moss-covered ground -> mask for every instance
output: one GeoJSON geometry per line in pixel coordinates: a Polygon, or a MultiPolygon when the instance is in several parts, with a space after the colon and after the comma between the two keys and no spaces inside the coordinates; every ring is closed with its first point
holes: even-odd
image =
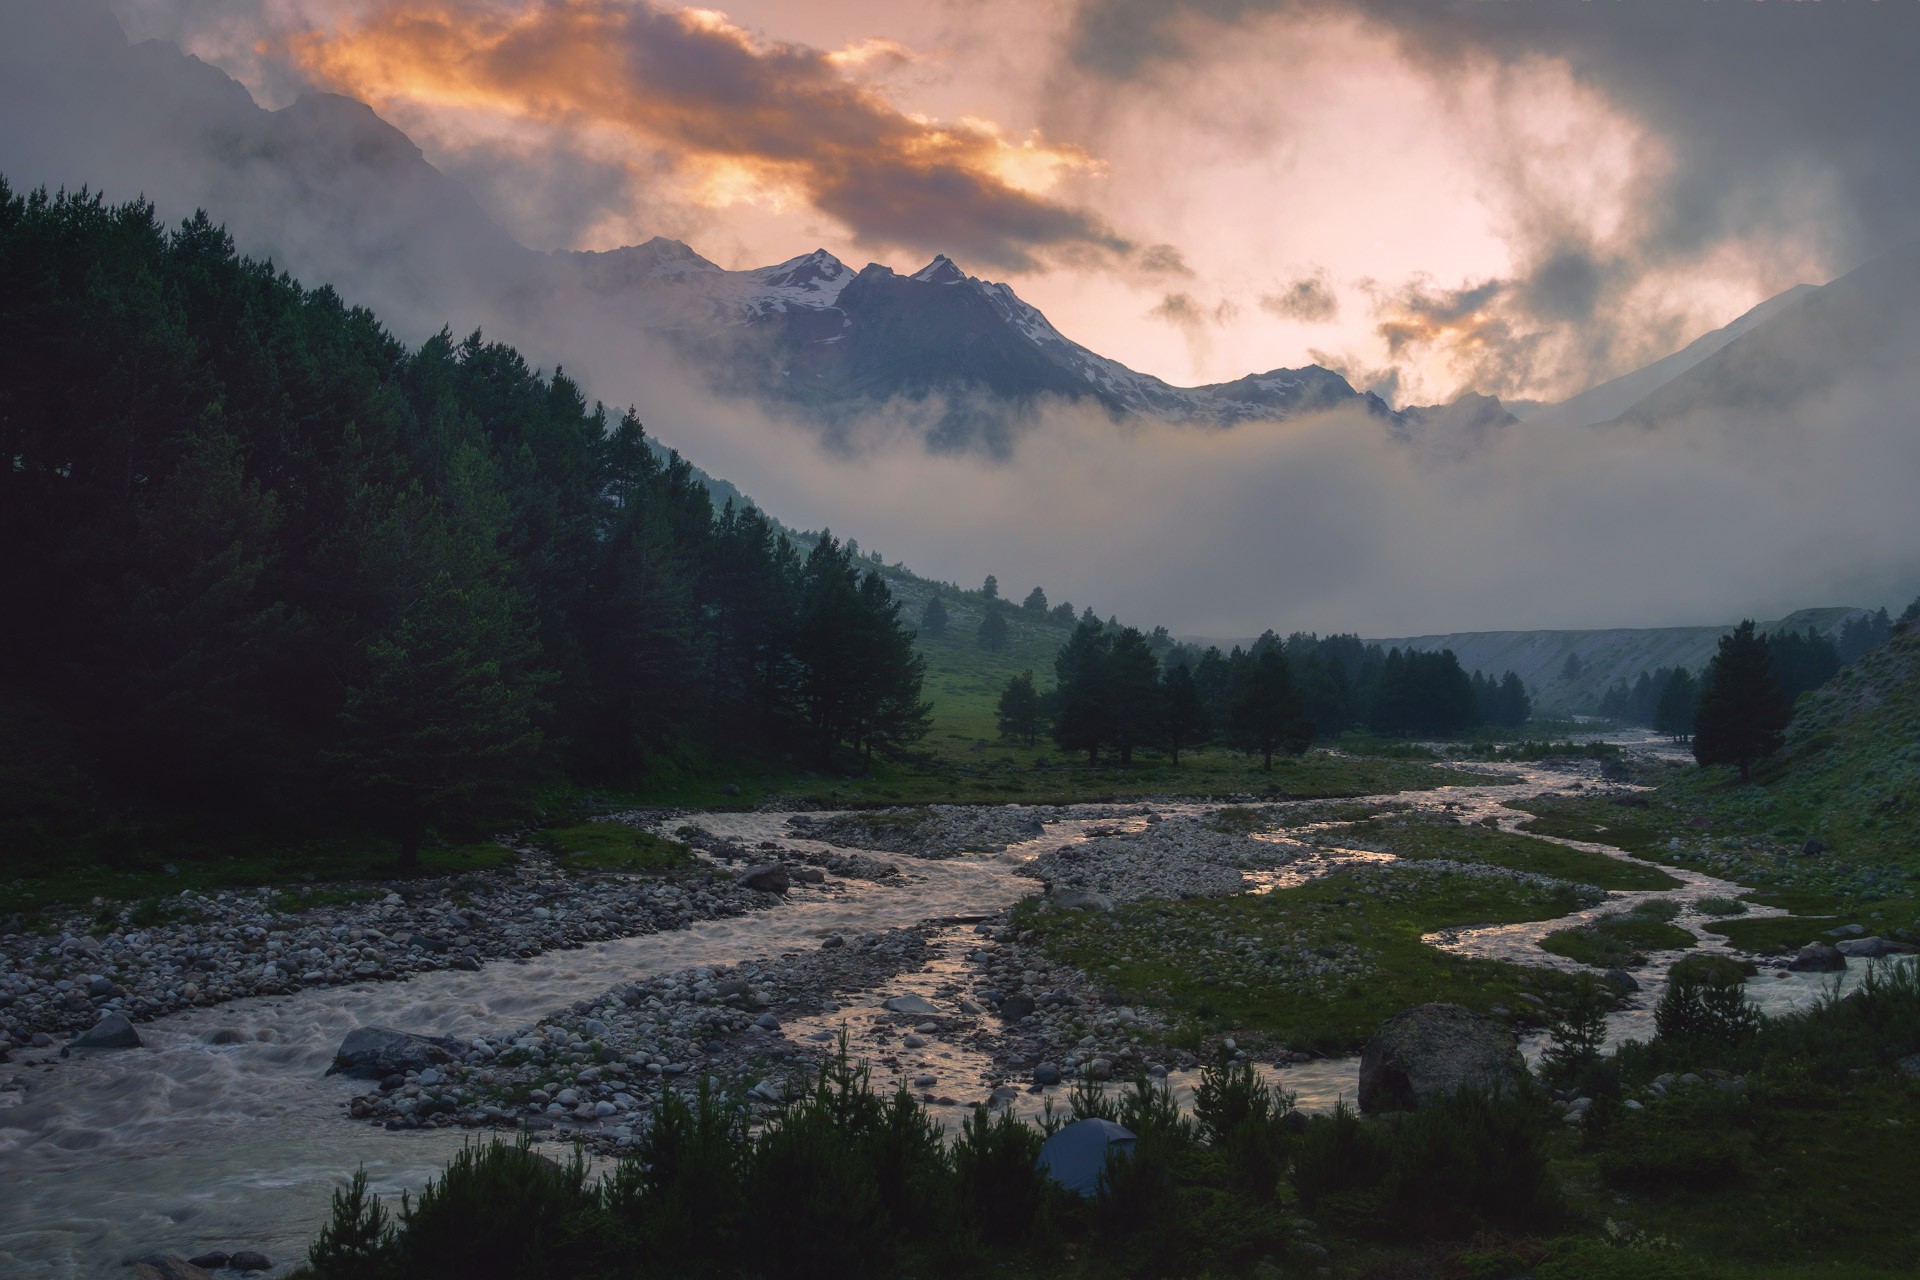
{"type": "Polygon", "coordinates": [[[1551,971],[1454,955],[1422,942],[1422,936],[1440,929],[1547,919],[1575,910],[1586,901],[1576,890],[1406,865],[1341,871],[1298,887],[1258,895],[1124,905],[1110,913],[1050,912],[1029,901],[1016,913],[1016,925],[1050,956],[1074,964],[1103,981],[1126,999],[1166,1010],[1192,1039],[1227,1031],[1253,1042],[1327,1053],[1352,1052],[1387,1017],[1411,1005],[1440,1000],[1486,1011],[1497,1004],[1519,1012],[1566,981],[1551,971]]]}

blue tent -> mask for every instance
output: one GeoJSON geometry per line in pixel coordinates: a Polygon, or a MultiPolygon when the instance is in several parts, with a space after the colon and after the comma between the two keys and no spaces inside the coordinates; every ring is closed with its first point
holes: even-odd
{"type": "Polygon", "coordinates": [[[1065,1126],[1045,1140],[1035,1166],[1060,1186],[1085,1196],[1094,1196],[1110,1152],[1131,1156],[1137,1136],[1119,1124],[1100,1119],[1088,1118],[1065,1126]]]}

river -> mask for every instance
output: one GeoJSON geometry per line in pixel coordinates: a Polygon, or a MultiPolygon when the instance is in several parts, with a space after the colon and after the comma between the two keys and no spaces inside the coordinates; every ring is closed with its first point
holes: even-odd
{"type": "MultiPolygon", "coordinates": [[[[329,1196],[359,1166],[382,1195],[420,1187],[470,1136],[455,1128],[392,1132],[342,1119],[341,1103],[367,1086],[323,1073],[346,1031],[368,1023],[462,1037],[519,1025],[620,983],[696,965],[723,965],[813,947],[829,933],[870,933],[932,920],[997,913],[1035,888],[1018,867],[1036,853],[1083,838],[1092,819],[1051,823],[1045,835],[996,855],[937,860],[902,859],[902,875],[878,882],[848,881],[823,894],[800,887],[782,908],[527,959],[489,963],[475,972],[440,970],[401,982],[325,987],[180,1012],[140,1027],[143,1050],[58,1057],[21,1050],[0,1075],[24,1084],[0,1096],[0,1273],[54,1277],[102,1276],[138,1253],[253,1248],[272,1256],[278,1273],[298,1261],[327,1212],[329,1196]]],[[[1547,932],[1655,895],[1674,899],[1704,947],[1724,948],[1690,904],[1705,896],[1736,896],[1743,887],[1690,870],[1668,868],[1683,885],[1656,894],[1614,894],[1605,905],[1556,921],[1448,932],[1429,941],[1463,953],[1577,969],[1533,945],[1547,932]]],[[[1528,817],[1507,802],[1581,782],[1581,774],[1505,764],[1503,782],[1371,798],[1513,827],[1528,817]]],[[[1355,1091],[1355,1063],[1333,1058],[1265,1073],[1313,1111],[1355,1091]]],[[[1669,954],[1655,956],[1635,974],[1643,989],[1609,1027],[1614,1037],[1646,1037],[1669,954]]],[[[702,816],[708,830],[751,845],[767,838],[802,847],[782,813],[702,816]]],[[[934,1042],[914,1063],[939,1074],[946,1088],[984,1081],[991,1064],[963,1047],[934,1042]]],[[[928,993],[952,972],[940,961],[845,1003],[822,1027],[854,1018],[900,992],[928,993]]],[[[1824,983],[1809,974],[1780,979],[1768,973],[1748,985],[1763,1010],[1777,1012],[1816,997],[1824,983]]],[[[1377,853],[1333,851],[1315,861],[1316,872],[1377,853]]],[[[1208,805],[1126,805],[1134,812],[1191,813],[1208,805]]],[[[1174,1072],[1170,1082],[1183,1099],[1191,1094],[1192,1073],[1174,1072]]],[[[795,1039],[812,1027],[799,1021],[787,1028],[795,1039]]],[[[1625,858],[1606,846],[1578,845],[1625,858]]],[[[1040,1105],[1023,1094],[1023,1111],[1040,1105]]]]}

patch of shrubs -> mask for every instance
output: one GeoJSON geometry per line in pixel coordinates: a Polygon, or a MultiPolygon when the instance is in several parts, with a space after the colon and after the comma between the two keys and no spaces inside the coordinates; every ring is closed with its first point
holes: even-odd
{"type": "Polygon", "coordinates": [[[1431,1100],[1412,1112],[1368,1125],[1342,1103],[1331,1115],[1313,1117],[1300,1143],[1291,1168],[1294,1188],[1309,1210],[1354,1231],[1372,1230],[1406,1238],[1461,1238],[1483,1229],[1532,1230],[1557,1222],[1563,1207],[1548,1171],[1547,1137],[1551,1122],[1544,1098],[1528,1090],[1501,1096],[1467,1089],[1451,1099],[1431,1100]]]}

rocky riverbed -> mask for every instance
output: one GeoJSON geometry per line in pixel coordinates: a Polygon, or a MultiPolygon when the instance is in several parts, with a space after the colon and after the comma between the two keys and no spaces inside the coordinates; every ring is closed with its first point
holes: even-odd
{"type": "Polygon", "coordinates": [[[528,847],[510,867],[447,878],[415,879],[327,888],[351,900],[302,907],[300,893],[271,889],[181,893],[163,903],[164,921],[139,925],[122,915],[104,922],[77,914],[42,932],[0,926],[0,1042],[45,1045],[118,1012],[138,1023],[184,1008],[372,980],[394,980],[442,969],[476,970],[486,961],[523,958],[603,940],[676,929],[695,921],[731,916],[775,905],[779,894],[747,887],[709,867],[670,876],[581,875],[560,869],[547,854],[528,847]]]}

